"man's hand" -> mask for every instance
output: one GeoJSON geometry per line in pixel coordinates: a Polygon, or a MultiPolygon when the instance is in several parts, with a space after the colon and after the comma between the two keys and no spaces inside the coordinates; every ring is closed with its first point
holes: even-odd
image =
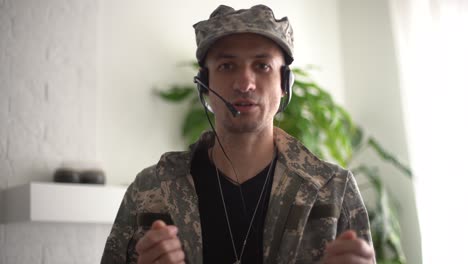
{"type": "Polygon", "coordinates": [[[325,254],[323,260],[323,264],[369,264],[374,263],[374,252],[371,246],[365,241],[357,237],[356,233],[352,230],[348,230],[340,235],[337,239],[333,241],[328,244],[325,250],[325,254]]]}
{"type": "Polygon", "coordinates": [[[182,249],[181,243],[177,236],[178,230],[176,226],[167,226],[162,220],[158,220],[153,223],[151,229],[140,239],[136,245],[136,250],[139,255],[138,260],[138,264],[155,263],[159,264],[174,263],[184,263],[185,255],[182,249]]]}

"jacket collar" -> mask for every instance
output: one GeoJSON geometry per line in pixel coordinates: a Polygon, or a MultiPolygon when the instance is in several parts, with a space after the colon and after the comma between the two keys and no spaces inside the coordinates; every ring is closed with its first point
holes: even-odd
{"type": "Polygon", "coordinates": [[[331,177],[330,173],[332,170],[328,165],[313,154],[300,142],[295,138],[288,134],[280,128],[276,127],[274,129],[275,143],[279,151],[282,162],[288,171],[296,175],[306,181],[309,181],[318,191],[331,177]],[[316,172],[315,174],[311,174],[311,172],[316,172]]]}
{"type": "MultiPolygon", "coordinates": [[[[279,128],[274,127],[274,138],[278,151],[278,155],[268,209],[265,222],[264,239],[264,263],[274,263],[282,259],[294,257],[304,228],[307,217],[320,189],[333,176],[332,169],[314,155],[296,139],[279,128]],[[288,232],[299,233],[300,235],[286,241],[284,235],[288,232]]],[[[174,222],[179,228],[179,234],[190,263],[202,263],[202,242],[200,217],[198,209],[198,200],[192,176],[190,174],[190,164],[196,149],[200,147],[206,148],[213,146],[215,138],[213,132],[204,132],[196,143],[190,146],[190,150],[179,157],[178,164],[183,167],[176,168],[177,174],[173,176],[171,181],[176,181],[175,186],[182,186],[180,192],[168,191],[167,201],[171,214],[179,216],[174,218],[174,222]]]]}

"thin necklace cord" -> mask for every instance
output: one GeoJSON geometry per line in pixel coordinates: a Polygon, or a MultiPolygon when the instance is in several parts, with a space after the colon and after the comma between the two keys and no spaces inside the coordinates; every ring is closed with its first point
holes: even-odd
{"type": "MultiPolygon", "coordinates": [[[[274,154],[274,155],[269,167],[266,178],[261,191],[260,195],[258,199],[252,216],[250,220],[249,226],[244,239],[242,243],[242,248],[239,256],[237,253],[237,249],[235,245],[234,238],[231,227],[227,211],[227,207],[225,201],[220,180],[219,172],[215,163],[218,185],[223,205],[223,207],[228,228],[234,253],[236,260],[235,264],[241,264],[242,258],[247,242],[256,214],[264,193],[271,174],[271,170],[275,159],[276,159],[277,153],[276,148],[274,154]]],[[[236,177],[237,182],[237,186],[239,187],[240,194],[243,206],[244,213],[247,219],[248,217],[245,202],[241,185],[236,171],[231,160],[228,156],[224,148],[221,143],[219,138],[209,117],[206,107],[204,107],[205,113],[217,141],[220,146],[223,153],[233,170],[236,177]]],[[[211,150],[211,154],[214,164],[213,151],[213,147],[211,150]]]]}

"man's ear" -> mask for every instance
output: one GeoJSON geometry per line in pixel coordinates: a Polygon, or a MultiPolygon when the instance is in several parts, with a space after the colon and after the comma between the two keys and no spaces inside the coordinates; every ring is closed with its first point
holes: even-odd
{"type": "MultiPolygon", "coordinates": [[[[204,85],[209,86],[209,77],[208,68],[204,67],[200,67],[196,77],[201,81],[204,85]]],[[[198,84],[198,91],[204,94],[208,94],[209,90],[202,86],[198,84]]]]}

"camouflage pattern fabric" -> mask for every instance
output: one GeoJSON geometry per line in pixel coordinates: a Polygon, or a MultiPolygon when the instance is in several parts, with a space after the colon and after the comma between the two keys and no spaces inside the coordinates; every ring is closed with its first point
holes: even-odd
{"type": "MultiPolygon", "coordinates": [[[[301,143],[280,129],[275,127],[274,132],[278,155],[268,210],[265,220],[264,238],[264,263],[320,263],[327,242],[335,239],[339,234],[348,229],[353,229],[362,238],[372,245],[368,216],[352,173],[335,165],[322,161],[309,152],[301,143]]],[[[179,229],[179,236],[186,254],[186,263],[202,264],[202,238],[197,196],[190,170],[190,162],[195,149],[201,144],[212,146],[214,142],[213,132],[205,132],[198,142],[191,146],[191,150],[184,152],[172,152],[164,154],[158,164],[143,170],[129,187],[125,195],[106,244],[101,263],[136,263],[137,257],[135,245],[150,225],[153,219],[144,223],[144,215],[167,215],[179,229]]]]}
{"type": "Polygon", "coordinates": [[[217,40],[228,35],[240,33],[255,33],[266,37],[272,40],[278,44],[286,54],[286,64],[291,64],[293,60],[293,31],[291,26],[287,17],[280,19],[276,19],[272,10],[268,7],[264,5],[257,5],[247,9],[234,10],[233,8],[225,5],[221,5],[213,11],[208,20],[201,21],[192,26],[195,30],[197,47],[196,56],[199,63],[201,65],[211,45],[217,40]]]}

